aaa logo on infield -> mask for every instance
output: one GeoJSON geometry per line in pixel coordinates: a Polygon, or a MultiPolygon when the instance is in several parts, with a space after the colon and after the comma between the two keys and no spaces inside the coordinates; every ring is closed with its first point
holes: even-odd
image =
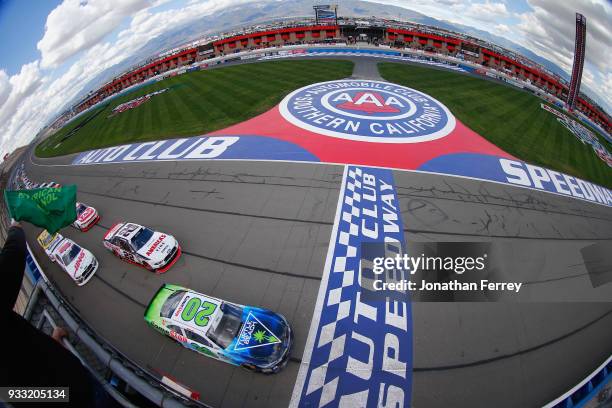
{"type": "Polygon", "coordinates": [[[282,116],[292,124],[312,132],[334,137],[360,141],[388,143],[413,143],[434,140],[448,135],[455,127],[455,118],[445,106],[430,96],[410,88],[386,82],[367,80],[340,80],[314,84],[298,89],[284,98],[279,107],[282,116]]]}

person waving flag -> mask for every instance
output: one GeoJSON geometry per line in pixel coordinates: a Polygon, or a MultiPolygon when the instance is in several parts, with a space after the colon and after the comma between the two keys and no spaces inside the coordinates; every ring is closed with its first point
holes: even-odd
{"type": "Polygon", "coordinates": [[[17,221],[26,221],[45,229],[51,234],[53,234],[62,228],[71,224],[76,218],[76,185],[69,185],[58,188],[44,188],[28,190],[4,191],[4,195],[10,216],[17,221]]]}

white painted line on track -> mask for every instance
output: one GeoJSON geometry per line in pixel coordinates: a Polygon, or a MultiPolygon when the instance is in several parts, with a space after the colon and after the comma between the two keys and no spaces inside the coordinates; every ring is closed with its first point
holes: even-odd
{"type": "Polygon", "coordinates": [[[327,287],[329,279],[337,237],[345,191],[349,165],[345,165],[343,173],[341,188],[339,193],[337,206],[332,230],[329,243],[324,269],[312,319],[299,370],[294,387],[289,407],[298,407],[301,394],[308,371],[315,340],[317,334],[319,323],[318,319],[322,313],[323,303],[327,293],[327,287]]]}

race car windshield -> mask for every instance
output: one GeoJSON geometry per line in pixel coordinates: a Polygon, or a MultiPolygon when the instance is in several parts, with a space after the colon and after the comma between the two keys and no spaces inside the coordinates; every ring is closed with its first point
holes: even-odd
{"type": "Polygon", "coordinates": [[[142,227],[131,240],[131,242],[133,246],[137,251],[149,241],[153,234],[153,231],[145,227],[142,227]]]}
{"type": "Polygon", "coordinates": [[[224,349],[229,346],[237,335],[240,329],[242,321],[241,317],[242,315],[242,309],[231,304],[223,303],[221,306],[221,311],[223,312],[223,316],[216,325],[211,327],[208,332],[208,337],[218,345],[224,349]]]}
{"type": "Polygon", "coordinates": [[[170,295],[163,305],[160,312],[161,316],[166,318],[170,318],[175,309],[185,293],[185,291],[177,291],[170,295]]]}
{"type": "Polygon", "coordinates": [[[64,252],[61,257],[62,261],[64,265],[69,265],[72,261],[79,253],[81,250],[80,246],[75,245],[71,245],[73,246],[69,250],[64,252]]]}
{"type": "Polygon", "coordinates": [[[86,206],[83,204],[79,204],[76,210],[78,215],[80,215],[86,210],[86,206]]]}

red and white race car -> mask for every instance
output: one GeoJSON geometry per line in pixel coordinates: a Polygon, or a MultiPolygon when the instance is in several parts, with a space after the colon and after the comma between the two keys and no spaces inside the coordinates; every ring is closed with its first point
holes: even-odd
{"type": "Polygon", "coordinates": [[[74,281],[79,286],[85,285],[95,273],[98,267],[98,263],[94,255],[89,251],[81,247],[71,240],[62,236],[58,233],[51,235],[44,229],[41,234],[37,237],[37,240],[51,261],[57,263],[74,281]]]}
{"type": "Polygon", "coordinates": [[[76,209],[77,217],[72,225],[76,228],[83,232],[87,231],[97,223],[100,219],[99,215],[95,208],[84,204],[80,202],[76,202],[76,209]]]}
{"type": "Polygon", "coordinates": [[[181,249],[176,239],[171,235],[155,231],[143,226],[133,223],[117,223],[106,234],[103,241],[104,246],[120,258],[128,262],[142,266],[151,271],[158,273],[164,273],[177,261],[181,254],[181,249]]]}

